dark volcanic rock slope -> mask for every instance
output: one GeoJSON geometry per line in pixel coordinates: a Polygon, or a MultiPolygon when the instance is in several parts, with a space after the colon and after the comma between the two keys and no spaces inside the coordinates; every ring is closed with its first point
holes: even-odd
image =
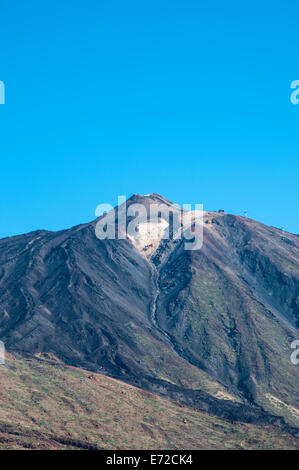
{"type": "Polygon", "coordinates": [[[298,419],[298,368],[290,362],[290,344],[298,335],[298,237],[290,234],[284,235],[279,230],[265,226],[255,221],[230,215],[209,213],[205,215],[204,241],[203,248],[198,251],[186,252],[182,246],[176,249],[164,265],[160,267],[159,281],[160,293],[157,304],[158,324],[172,337],[178,351],[191,363],[204,370],[227,387],[230,391],[252,403],[258,402],[271,409],[275,408],[289,412],[298,419]],[[288,409],[286,403],[295,406],[288,409]]]}
{"type": "MultiPolygon", "coordinates": [[[[22,354],[51,353],[66,363],[105,373],[210,412],[234,419],[274,421],[270,415],[281,415],[292,424],[298,423],[298,367],[291,363],[291,342],[298,337],[299,304],[298,289],[298,237],[242,217],[208,212],[204,216],[204,242],[201,251],[185,251],[182,242],[162,241],[157,249],[147,255],[129,239],[100,241],[95,234],[95,222],[59,232],[38,231],[0,241],[0,337],[8,350],[22,354]]],[[[137,202],[148,206],[153,202],[169,202],[157,195],[133,196],[127,203],[137,202]]]]}

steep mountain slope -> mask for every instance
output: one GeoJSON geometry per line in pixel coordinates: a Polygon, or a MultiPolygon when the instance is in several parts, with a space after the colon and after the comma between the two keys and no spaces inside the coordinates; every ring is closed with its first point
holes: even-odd
{"type": "Polygon", "coordinates": [[[204,243],[201,250],[188,252],[178,248],[160,269],[159,282],[160,294],[157,305],[157,316],[159,325],[177,342],[177,347],[188,361],[209,373],[235,394],[240,394],[250,402],[265,402],[265,394],[272,393],[298,408],[298,369],[290,362],[290,343],[296,336],[299,315],[298,306],[298,237],[291,235],[282,237],[280,231],[263,225],[251,220],[224,214],[206,214],[205,221],[204,243]]]}
{"type": "MultiPolygon", "coordinates": [[[[98,240],[95,233],[96,221],[56,233],[42,231],[0,240],[0,337],[9,351],[29,355],[40,353],[52,353],[65,363],[113,376],[191,406],[225,418],[265,424],[271,422],[285,429],[284,421],[273,416],[280,415],[293,426],[299,424],[298,381],[298,368],[290,362],[290,344],[298,335],[298,262],[299,244],[298,237],[245,218],[221,213],[205,212],[204,217],[204,243],[199,251],[186,251],[181,240],[162,240],[157,245],[149,239],[98,240]]],[[[174,211],[179,209],[158,195],[135,196],[127,202],[127,206],[138,203],[150,208],[153,203],[164,203],[174,211]]]]}

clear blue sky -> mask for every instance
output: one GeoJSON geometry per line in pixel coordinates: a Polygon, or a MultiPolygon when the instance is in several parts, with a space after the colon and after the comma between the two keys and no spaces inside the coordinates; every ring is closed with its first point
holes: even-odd
{"type": "Polygon", "coordinates": [[[247,208],[248,215],[270,225],[283,226],[289,231],[299,233],[298,205],[299,147],[299,107],[290,103],[290,83],[299,78],[299,0],[241,1],[160,0],[140,1],[89,0],[75,1],[5,0],[1,2],[0,54],[0,79],[6,84],[6,105],[0,105],[0,238],[41,228],[55,230],[92,220],[96,206],[101,202],[117,203],[117,195],[156,192],[177,203],[203,203],[206,210],[224,209],[228,212],[240,214],[247,208]]]}

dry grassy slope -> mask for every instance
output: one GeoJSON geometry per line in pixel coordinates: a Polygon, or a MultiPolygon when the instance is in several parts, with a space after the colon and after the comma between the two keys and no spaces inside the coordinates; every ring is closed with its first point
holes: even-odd
{"type": "Polygon", "coordinates": [[[294,449],[299,447],[299,441],[288,434],[273,427],[230,422],[177,404],[111,378],[72,367],[66,366],[43,355],[33,359],[16,358],[10,355],[6,366],[0,366],[0,449],[165,449],[168,441],[172,449],[294,449]]]}

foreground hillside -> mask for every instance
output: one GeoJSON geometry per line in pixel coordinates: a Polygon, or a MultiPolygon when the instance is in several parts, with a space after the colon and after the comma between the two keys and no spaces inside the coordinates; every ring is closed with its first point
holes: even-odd
{"type": "Polygon", "coordinates": [[[27,359],[9,356],[6,366],[0,366],[0,449],[196,449],[298,449],[299,440],[289,434],[274,427],[230,422],[177,404],[114,379],[73,367],[68,367],[46,356],[27,359]]]}

